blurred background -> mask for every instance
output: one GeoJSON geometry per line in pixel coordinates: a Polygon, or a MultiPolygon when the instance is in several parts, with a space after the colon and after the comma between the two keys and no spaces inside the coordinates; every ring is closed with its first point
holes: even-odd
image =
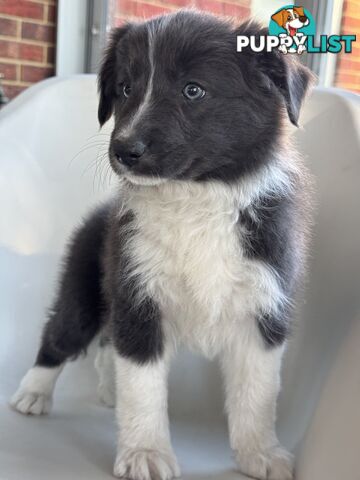
{"type": "MultiPolygon", "coordinates": [[[[0,86],[0,107],[31,85],[45,78],[55,75],[63,76],[78,73],[97,72],[102,52],[108,33],[112,27],[117,26],[128,20],[139,20],[187,6],[196,6],[197,8],[233,18],[235,22],[252,15],[267,25],[271,16],[277,9],[286,5],[286,0],[112,0],[0,0],[0,86]]],[[[330,54],[304,55],[302,59],[318,76],[320,85],[341,87],[360,94],[360,44],[356,42],[352,54],[330,54]]],[[[360,34],[360,0],[304,0],[296,4],[311,11],[317,23],[317,34],[360,34]]]]}

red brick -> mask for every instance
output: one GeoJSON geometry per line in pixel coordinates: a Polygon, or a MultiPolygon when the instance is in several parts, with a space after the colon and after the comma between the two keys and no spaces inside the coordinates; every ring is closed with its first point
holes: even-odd
{"type": "Polygon", "coordinates": [[[19,49],[18,45],[20,45],[16,42],[11,42],[3,40],[0,40],[0,57],[7,58],[18,58],[19,53],[19,49]]]}
{"type": "Polygon", "coordinates": [[[203,10],[211,12],[216,14],[223,15],[224,12],[223,7],[223,2],[220,0],[197,0],[196,4],[198,8],[202,9],[203,10]]]}
{"type": "Polygon", "coordinates": [[[338,63],[337,67],[338,71],[346,70],[349,71],[349,70],[356,71],[360,72],[360,58],[358,57],[357,59],[353,58],[353,55],[343,55],[338,59],[338,63]]]}
{"type": "Polygon", "coordinates": [[[55,53],[55,49],[56,48],[48,46],[47,49],[46,62],[49,64],[55,64],[55,60],[56,58],[55,53]]]}
{"type": "Polygon", "coordinates": [[[57,17],[57,9],[56,5],[49,5],[48,8],[48,17],[47,19],[49,22],[56,23],[57,17]]]}
{"type": "Polygon", "coordinates": [[[165,4],[179,7],[190,7],[193,5],[193,1],[189,0],[164,0],[164,2],[165,4]]]}
{"type": "Polygon", "coordinates": [[[348,15],[352,16],[357,15],[355,16],[360,16],[360,5],[358,1],[359,0],[350,0],[352,1],[345,0],[343,10],[343,17],[348,15]]]}
{"type": "Polygon", "coordinates": [[[13,99],[14,98],[24,90],[28,87],[24,86],[12,85],[5,85],[7,84],[3,85],[3,86],[5,94],[9,99],[13,99]]]}
{"type": "Polygon", "coordinates": [[[227,3],[223,4],[224,11],[224,15],[228,16],[235,17],[242,20],[250,16],[250,10],[248,7],[240,5],[227,3]]]}
{"type": "Polygon", "coordinates": [[[9,36],[16,36],[17,30],[17,24],[16,20],[13,20],[4,18],[0,18],[0,35],[9,36]]]}
{"type": "Polygon", "coordinates": [[[360,75],[358,75],[355,73],[344,73],[340,72],[337,76],[337,83],[344,84],[349,84],[353,85],[360,86],[360,75]]]}
{"type": "Polygon", "coordinates": [[[42,41],[51,43],[55,43],[55,27],[46,25],[42,25],[26,22],[22,23],[22,38],[27,39],[42,41]]]}
{"type": "Polygon", "coordinates": [[[170,11],[172,10],[168,8],[164,6],[165,7],[156,6],[151,4],[140,2],[136,2],[136,16],[140,18],[147,18],[159,15],[170,11]]]}
{"type": "Polygon", "coordinates": [[[26,60],[42,62],[43,60],[43,47],[39,45],[31,45],[23,43],[1,40],[0,41],[0,57],[7,58],[22,59],[26,60]]]}
{"type": "Polygon", "coordinates": [[[44,47],[40,45],[34,45],[22,43],[20,44],[19,45],[19,58],[26,60],[41,62],[43,62],[44,58],[44,47]]]}
{"type": "Polygon", "coordinates": [[[33,2],[28,0],[0,0],[0,13],[21,17],[37,19],[43,20],[44,7],[42,4],[33,2]]]}
{"type": "Polygon", "coordinates": [[[345,54],[343,55],[347,57],[350,55],[352,59],[356,58],[359,59],[360,57],[360,42],[358,41],[352,43],[352,53],[350,54],[345,54]]]}
{"type": "Polygon", "coordinates": [[[345,16],[343,19],[342,30],[344,33],[349,34],[359,34],[360,32],[360,18],[354,18],[350,16],[345,16]]]}
{"type": "Polygon", "coordinates": [[[29,82],[34,83],[51,76],[55,73],[54,72],[53,68],[43,67],[39,67],[24,65],[22,65],[21,70],[21,80],[25,82],[29,82]]]}
{"type": "Polygon", "coordinates": [[[135,0],[119,0],[118,3],[117,7],[117,11],[118,15],[120,15],[124,14],[129,15],[136,16],[137,1],[135,0]]]}
{"type": "Polygon", "coordinates": [[[2,63],[1,61],[0,66],[0,74],[3,75],[4,80],[16,80],[17,76],[16,65],[7,63],[2,63]]]}

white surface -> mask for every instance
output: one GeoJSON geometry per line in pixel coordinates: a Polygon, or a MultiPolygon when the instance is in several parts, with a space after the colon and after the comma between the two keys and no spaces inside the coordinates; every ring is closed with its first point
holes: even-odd
{"type": "MultiPolygon", "coordinates": [[[[61,252],[67,236],[82,214],[111,190],[105,177],[107,161],[104,154],[102,181],[96,167],[97,154],[106,153],[110,124],[99,134],[96,116],[97,102],[95,76],[80,76],[72,78],[48,80],[28,90],[0,113],[0,393],[0,480],[103,479],[110,478],[115,454],[115,425],[112,411],[100,406],[96,398],[97,379],[92,364],[93,351],[88,357],[67,366],[57,385],[53,410],[48,418],[30,418],[21,416],[8,409],[7,402],[25,371],[33,363],[46,308],[51,301],[61,252]]],[[[315,92],[303,115],[304,130],[297,133],[301,150],[308,156],[308,162],[316,176],[319,205],[310,266],[310,277],[295,336],[285,361],[283,390],[280,398],[278,429],[282,442],[298,454],[298,480],[359,480],[360,467],[358,454],[360,423],[358,409],[360,394],[358,370],[360,337],[360,224],[359,193],[360,173],[359,138],[359,101],[357,97],[334,90],[315,92]]],[[[234,469],[223,420],[221,383],[216,365],[185,353],[176,360],[170,379],[170,413],[174,446],[186,480],[218,479],[229,480],[242,478],[234,469]]]]}

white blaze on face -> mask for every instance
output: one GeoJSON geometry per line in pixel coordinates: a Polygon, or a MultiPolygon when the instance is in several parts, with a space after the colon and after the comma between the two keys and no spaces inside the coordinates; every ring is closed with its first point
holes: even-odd
{"type": "Polygon", "coordinates": [[[153,44],[154,32],[150,24],[148,27],[148,54],[150,69],[150,73],[149,78],[146,89],[145,94],[138,108],[134,113],[131,118],[128,124],[123,127],[118,133],[117,138],[125,139],[129,137],[134,129],[141,118],[146,112],[151,102],[151,98],[153,89],[154,65],[153,52],[153,44]]]}
{"type": "Polygon", "coordinates": [[[287,11],[291,17],[291,20],[288,20],[286,23],[287,28],[289,28],[289,26],[294,29],[298,29],[303,27],[304,26],[302,22],[299,19],[297,15],[295,15],[295,13],[293,9],[288,9],[287,11]]]}
{"type": "Polygon", "coordinates": [[[291,20],[288,21],[291,21],[295,19],[294,11],[292,9],[288,9],[287,11],[291,17],[291,20]]]}

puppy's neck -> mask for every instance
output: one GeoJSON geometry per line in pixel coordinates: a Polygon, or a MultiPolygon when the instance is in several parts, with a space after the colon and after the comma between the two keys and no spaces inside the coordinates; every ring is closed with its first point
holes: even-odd
{"type": "Polygon", "coordinates": [[[234,207],[242,209],[246,209],[261,197],[274,195],[285,194],[292,189],[294,175],[297,174],[294,164],[277,159],[255,172],[230,183],[218,181],[206,181],[202,182],[173,180],[162,180],[152,183],[150,178],[147,183],[135,183],[128,180],[123,180],[121,186],[122,197],[129,208],[135,205],[146,207],[171,208],[179,208],[183,205],[191,204],[196,208],[201,206],[217,210],[217,205],[221,205],[221,209],[234,207]]]}

